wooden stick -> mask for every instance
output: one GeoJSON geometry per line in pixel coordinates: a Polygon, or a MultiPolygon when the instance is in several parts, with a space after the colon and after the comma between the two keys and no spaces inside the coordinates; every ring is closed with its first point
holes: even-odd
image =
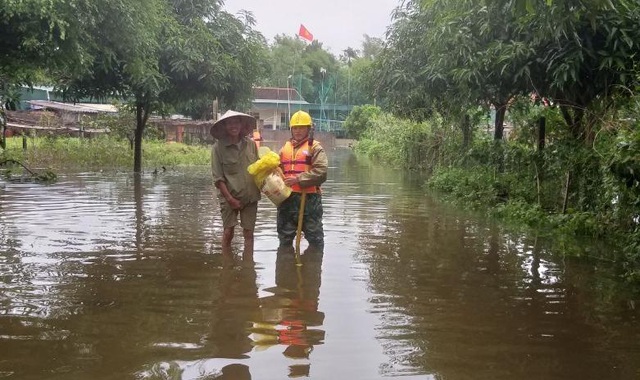
{"type": "Polygon", "coordinates": [[[300,250],[301,236],[306,199],[306,191],[303,190],[302,192],[299,210],[298,219],[295,253],[296,257],[297,265],[301,265],[300,258],[300,250]]]}

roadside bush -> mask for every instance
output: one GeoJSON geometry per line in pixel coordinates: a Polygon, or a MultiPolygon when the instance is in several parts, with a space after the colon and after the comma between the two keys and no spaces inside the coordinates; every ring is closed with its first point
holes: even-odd
{"type": "Polygon", "coordinates": [[[382,114],[382,110],[379,107],[371,105],[363,105],[361,106],[355,106],[345,121],[344,125],[347,135],[347,137],[359,140],[363,133],[372,127],[376,119],[382,114]]]}
{"type": "Polygon", "coordinates": [[[460,133],[452,127],[442,126],[442,121],[439,115],[435,115],[430,119],[419,123],[398,118],[387,113],[382,113],[371,120],[371,125],[362,135],[356,147],[357,151],[366,155],[378,162],[402,168],[431,171],[439,165],[443,165],[459,158],[460,146],[452,136],[460,133]],[[454,151],[458,154],[450,154],[454,151]]]}
{"type": "Polygon", "coordinates": [[[498,197],[496,193],[499,186],[495,179],[493,171],[489,168],[478,168],[471,170],[463,168],[439,168],[430,176],[426,184],[428,188],[436,191],[441,198],[454,203],[462,203],[474,209],[478,209],[484,207],[488,204],[498,204],[498,197]]]}

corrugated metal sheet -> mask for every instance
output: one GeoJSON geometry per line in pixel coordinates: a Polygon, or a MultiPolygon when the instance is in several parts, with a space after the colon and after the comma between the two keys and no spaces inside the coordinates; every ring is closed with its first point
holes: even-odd
{"type": "Polygon", "coordinates": [[[254,93],[254,99],[258,100],[285,101],[289,100],[294,101],[301,101],[307,103],[298,92],[295,88],[262,87],[254,87],[253,91],[254,93]]]}
{"type": "Polygon", "coordinates": [[[271,104],[269,105],[278,104],[287,104],[304,105],[308,105],[309,103],[305,101],[291,100],[290,102],[285,99],[285,100],[262,99],[256,99],[252,102],[255,104],[271,104]]]}
{"type": "Polygon", "coordinates": [[[43,109],[58,110],[77,113],[117,113],[117,108],[110,104],[79,103],[66,103],[53,101],[39,100],[32,100],[28,102],[33,109],[43,109]]]}

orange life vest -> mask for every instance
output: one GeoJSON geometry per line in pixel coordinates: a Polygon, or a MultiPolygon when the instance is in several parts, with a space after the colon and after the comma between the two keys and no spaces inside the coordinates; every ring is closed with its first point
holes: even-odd
{"type": "Polygon", "coordinates": [[[263,141],[261,134],[259,130],[254,130],[252,135],[252,139],[255,143],[257,148],[260,148],[261,144],[262,139],[263,141]]]}
{"type": "MultiPolygon", "coordinates": [[[[311,167],[313,151],[309,147],[308,140],[296,148],[295,149],[291,141],[287,141],[285,145],[280,152],[280,162],[285,178],[296,177],[298,174],[309,171],[311,167]]],[[[312,186],[302,189],[299,184],[291,186],[293,192],[302,192],[303,189],[307,193],[316,193],[320,191],[319,186],[312,186]]]]}

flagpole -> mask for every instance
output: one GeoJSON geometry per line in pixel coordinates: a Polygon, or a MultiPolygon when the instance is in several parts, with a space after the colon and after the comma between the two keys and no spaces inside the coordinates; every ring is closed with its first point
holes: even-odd
{"type": "MultiPolygon", "coordinates": [[[[287,79],[288,87],[287,92],[288,90],[288,97],[290,93],[290,91],[289,87],[290,85],[289,83],[293,84],[293,82],[295,74],[295,65],[297,57],[299,53],[296,48],[296,50],[293,59],[293,64],[291,70],[291,75],[289,75],[287,79]],[[289,79],[291,79],[291,83],[290,81],[289,79]]],[[[290,100],[289,98],[288,107],[288,118],[287,123],[290,123],[291,113],[291,107],[290,100]]],[[[296,35],[296,39],[298,39],[298,35],[296,35]]]]}
{"type": "MultiPolygon", "coordinates": [[[[298,34],[296,34],[296,38],[301,39],[309,43],[313,42],[313,35],[304,25],[300,24],[300,29],[298,30],[298,34]]],[[[296,63],[296,57],[303,52],[298,52],[296,49],[296,53],[293,57],[293,67],[291,71],[291,75],[287,78],[287,95],[289,96],[290,93],[289,88],[289,79],[295,80],[294,75],[295,77],[296,63]]],[[[303,92],[302,91],[302,75],[299,75],[298,88],[299,93],[303,92]]],[[[291,100],[292,99],[288,98],[289,108],[289,120],[291,120],[291,100]]],[[[302,107],[298,104],[298,110],[302,107]]]]}

